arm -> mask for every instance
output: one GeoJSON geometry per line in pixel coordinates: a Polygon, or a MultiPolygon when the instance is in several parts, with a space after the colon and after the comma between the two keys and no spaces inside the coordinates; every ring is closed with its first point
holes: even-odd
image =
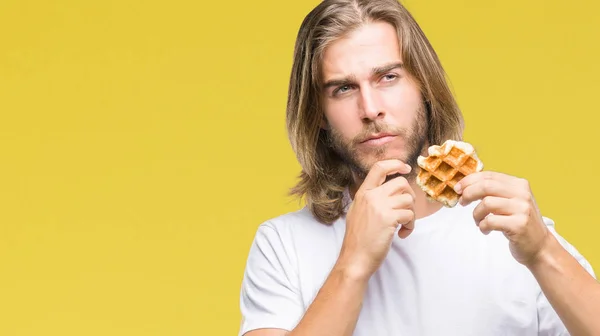
{"type": "Polygon", "coordinates": [[[577,261],[569,252],[564,249],[552,234],[547,233],[547,242],[532,263],[527,266],[538,282],[546,297],[569,331],[573,335],[595,335],[600,334],[600,285],[577,261]]]}
{"type": "MultiPolygon", "coordinates": [[[[387,176],[394,173],[408,173],[411,168],[398,160],[388,160],[375,164],[358,190],[346,217],[346,231],[338,260],[312,303],[291,331],[287,331],[290,323],[279,329],[264,326],[274,324],[255,318],[250,322],[252,326],[246,336],[351,336],[356,326],[369,278],[378,269],[388,252],[397,227],[403,225],[397,234],[402,238],[408,236],[414,226],[414,193],[405,178],[398,177],[383,184],[387,176]]],[[[272,302],[259,302],[252,305],[252,310],[247,314],[255,314],[257,309],[268,310],[269,320],[278,319],[290,321],[284,309],[289,309],[287,303],[280,304],[281,295],[270,295],[272,302]]],[[[277,283],[271,282],[269,286],[262,286],[261,292],[256,292],[252,289],[247,290],[253,297],[246,297],[247,302],[258,302],[257,297],[269,291],[282,291],[277,283]]],[[[251,277],[256,267],[251,267],[246,271],[251,277]]],[[[273,276],[277,277],[281,272],[275,271],[273,276]]],[[[256,278],[248,281],[256,283],[256,278]]],[[[283,293],[290,292],[284,289],[283,293]]]]}
{"type": "Polygon", "coordinates": [[[329,275],[329,276],[313,302],[296,328],[290,332],[280,329],[261,329],[252,331],[246,334],[246,336],[279,336],[312,335],[316,336],[323,335],[352,335],[357,321],[368,280],[368,278],[364,277],[344,266],[342,262],[338,262],[329,275]]]}
{"type": "MultiPolygon", "coordinates": [[[[482,200],[474,210],[474,219],[482,232],[501,231],[507,237],[513,257],[530,270],[538,282],[543,294],[568,331],[574,335],[600,335],[600,285],[560,243],[544,222],[532,194],[529,184],[526,180],[494,172],[481,172],[468,175],[455,186],[457,192],[462,193],[461,204],[467,204],[475,200],[482,200]]],[[[543,329],[542,334],[556,333],[552,326],[540,325],[543,329]]]]}

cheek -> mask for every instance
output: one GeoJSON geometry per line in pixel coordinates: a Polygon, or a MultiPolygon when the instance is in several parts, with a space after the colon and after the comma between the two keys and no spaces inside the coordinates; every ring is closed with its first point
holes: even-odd
{"type": "Polygon", "coordinates": [[[330,128],[334,129],[346,139],[350,139],[355,135],[361,131],[362,124],[359,118],[357,118],[356,107],[352,104],[350,99],[333,103],[327,105],[325,114],[330,128]]]}
{"type": "Polygon", "coordinates": [[[384,93],[383,97],[384,107],[389,113],[395,122],[393,123],[400,125],[400,126],[409,125],[412,120],[416,117],[416,112],[420,106],[421,102],[421,96],[420,92],[411,87],[409,88],[405,87],[399,87],[398,90],[391,90],[384,93]]]}

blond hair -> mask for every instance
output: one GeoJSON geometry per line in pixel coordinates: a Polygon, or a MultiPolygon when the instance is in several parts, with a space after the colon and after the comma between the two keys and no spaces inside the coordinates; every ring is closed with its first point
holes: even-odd
{"type": "Polygon", "coordinates": [[[420,86],[427,117],[427,144],[440,144],[447,139],[460,140],[462,136],[463,120],[462,115],[446,81],[444,70],[434,50],[423,32],[410,13],[396,0],[324,0],[307,15],[301,25],[297,37],[289,86],[286,119],[288,135],[293,149],[302,168],[297,185],[291,190],[291,194],[305,199],[307,206],[318,221],[329,225],[342,215],[344,210],[343,193],[351,182],[351,170],[338,154],[328,145],[327,132],[320,127],[324,116],[320,100],[322,80],[321,66],[324,51],[327,46],[361,26],[370,22],[385,22],[391,24],[397,31],[404,66],[420,86]]]}

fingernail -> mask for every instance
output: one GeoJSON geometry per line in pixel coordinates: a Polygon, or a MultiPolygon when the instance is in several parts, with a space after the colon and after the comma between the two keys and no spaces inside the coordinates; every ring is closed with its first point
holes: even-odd
{"type": "Polygon", "coordinates": [[[412,171],[412,166],[408,165],[410,164],[405,164],[407,169],[410,171],[411,169],[412,171]]]}
{"type": "Polygon", "coordinates": [[[462,190],[462,188],[460,184],[458,183],[454,186],[454,190],[456,193],[460,193],[462,190]]]}

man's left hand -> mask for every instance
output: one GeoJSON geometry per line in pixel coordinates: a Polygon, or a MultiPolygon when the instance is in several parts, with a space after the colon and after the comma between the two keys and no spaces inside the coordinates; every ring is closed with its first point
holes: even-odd
{"type": "Polygon", "coordinates": [[[508,239],[511,253],[517,261],[527,266],[535,262],[536,258],[545,246],[551,234],[544,223],[531,191],[528,181],[523,179],[496,172],[486,171],[471,174],[462,179],[454,188],[461,195],[460,204],[464,206],[476,200],[482,200],[474,209],[473,216],[481,232],[487,234],[494,230],[503,232],[508,239]]]}

